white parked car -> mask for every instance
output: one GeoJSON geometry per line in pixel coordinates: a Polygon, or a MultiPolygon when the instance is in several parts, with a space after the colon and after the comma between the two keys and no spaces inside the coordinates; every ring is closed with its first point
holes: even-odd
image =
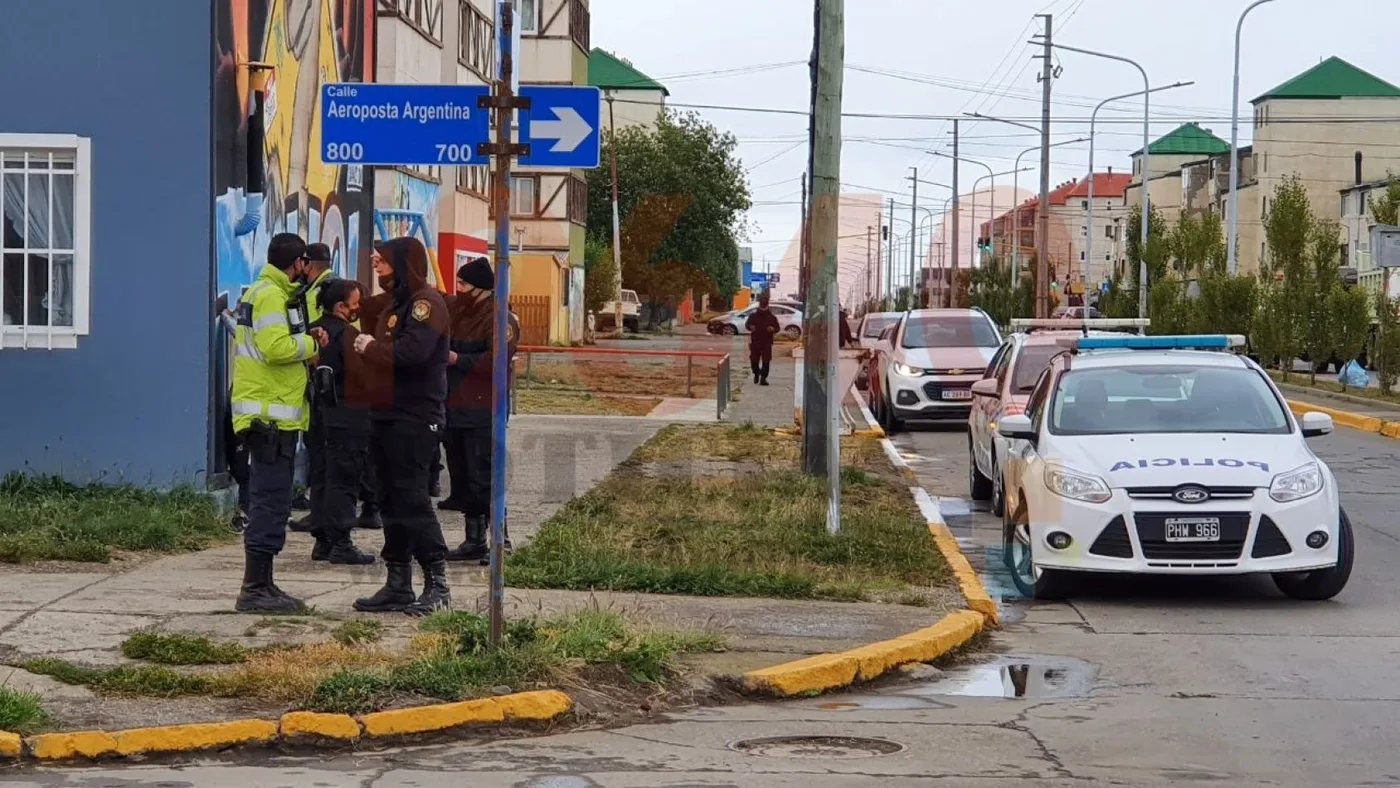
{"type": "MultiPolygon", "coordinates": [[[[622,297],[622,313],[623,327],[628,331],[637,332],[640,326],[641,304],[637,293],[633,290],[625,289],[621,291],[622,297]]],[[[602,310],[597,317],[600,327],[603,325],[612,326],[615,319],[617,302],[609,301],[604,305],[602,310]]]]}
{"type": "Polygon", "coordinates": [[[1077,571],[1188,575],[1269,573],[1282,593],[1297,599],[1318,600],[1334,597],[1350,579],[1354,551],[1352,531],[1332,471],[1307,446],[1304,439],[1332,432],[1332,418],[1319,412],[1293,417],[1282,395],[1258,365],[1243,356],[1211,350],[1243,345],[1243,338],[1219,335],[1182,337],[1145,336],[1087,337],[1066,341],[1072,352],[1055,356],[1032,392],[1024,414],[1001,417],[997,431],[1015,445],[1002,468],[1006,500],[1003,528],[1004,555],[1019,591],[1034,598],[1062,597],[1066,578],[1077,571]]]}
{"type": "Polygon", "coordinates": [[[885,330],[897,324],[904,314],[903,312],[874,312],[865,314],[861,319],[855,336],[860,348],[873,349],[877,347],[881,340],[881,336],[885,330]]]}
{"type": "Polygon", "coordinates": [[[974,400],[970,387],[982,378],[990,360],[1002,344],[1002,337],[991,319],[981,309],[916,309],[903,314],[896,324],[885,329],[869,360],[869,398],[873,412],[887,433],[899,432],[909,420],[967,420],[974,400]]]}
{"type": "MultiPolygon", "coordinates": [[[[756,304],[741,310],[735,310],[713,318],[707,325],[707,331],[712,334],[734,335],[747,333],[746,320],[759,308],[756,304]]],[[[780,327],[780,333],[792,337],[800,336],[802,332],[802,313],[800,308],[770,303],[769,308],[778,319],[780,327]]]]}

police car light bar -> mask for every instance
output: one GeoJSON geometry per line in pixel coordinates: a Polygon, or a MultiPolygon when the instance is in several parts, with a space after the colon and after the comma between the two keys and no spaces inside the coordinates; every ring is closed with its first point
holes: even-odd
{"type": "Polygon", "coordinates": [[[1063,318],[1037,319],[1025,318],[1014,318],[1009,322],[1012,329],[1057,329],[1061,330],[1100,329],[1146,328],[1150,326],[1150,319],[1144,318],[1119,319],[1105,318],[1091,318],[1085,319],[1063,318]]]}
{"type": "Polygon", "coordinates": [[[1084,337],[1073,340],[1072,347],[1078,350],[1140,349],[1225,349],[1244,346],[1246,341],[1243,335],[1163,335],[1161,336],[1106,336],[1084,337]]]}

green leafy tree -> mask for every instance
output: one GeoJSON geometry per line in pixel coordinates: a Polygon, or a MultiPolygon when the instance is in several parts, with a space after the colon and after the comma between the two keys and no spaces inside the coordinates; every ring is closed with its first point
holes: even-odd
{"type": "Polygon", "coordinates": [[[1110,279],[1108,290],[1100,294],[1097,307],[1101,314],[1108,318],[1122,319],[1138,317],[1138,296],[1136,290],[1130,290],[1128,285],[1123,276],[1119,274],[1110,279]]]}
{"type": "Polygon", "coordinates": [[[1335,334],[1335,352],[1338,359],[1344,364],[1358,357],[1367,342],[1371,321],[1369,301],[1366,292],[1359,288],[1347,288],[1339,282],[1333,284],[1327,300],[1327,308],[1332,317],[1332,323],[1335,334]]]}
{"type": "Polygon", "coordinates": [[[1199,295],[1195,309],[1196,329],[1199,333],[1221,333],[1245,336],[1251,336],[1253,321],[1257,310],[1258,280],[1251,276],[1231,276],[1219,270],[1204,273],[1199,280],[1199,295]]]}
{"type": "Polygon", "coordinates": [[[992,258],[983,265],[971,271],[969,281],[969,295],[971,304],[984,310],[1000,326],[1008,326],[1011,319],[1033,317],[1033,293],[1030,278],[1019,276],[1013,284],[1010,266],[1004,258],[992,258]]]}
{"type": "MultiPolygon", "coordinates": [[[[687,290],[714,291],[730,298],[739,289],[737,255],[738,241],[744,232],[743,215],[752,205],[745,169],[736,156],[737,140],[692,113],[663,112],[654,127],[633,127],[617,131],[616,142],[624,283],[656,302],[678,300],[687,290]]],[[[611,169],[599,168],[588,172],[588,236],[608,244],[611,240],[611,169]]],[[[613,143],[610,134],[605,139],[604,161],[608,160],[613,143]]]]}
{"type": "Polygon", "coordinates": [[[1299,287],[1295,289],[1301,301],[1300,305],[1302,348],[1309,358],[1310,382],[1315,383],[1318,366],[1326,365],[1337,352],[1338,328],[1335,314],[1331,308],[1331,298],[1334,288],[1340,284],[1339,226],[1334,222],[1319,220],[1313,216],[1310,221],[1308,244],[1308,264],[1305,269],[1306,282],[1298,282],[1299,287]]]}
{"type": "Polygon", "coordinates": [[[1256,311],[1250,335],[1251,346],[1260,358],[1260,363],[1267,367],[1281,365],[1286,379],[1291,366],[1281,361],[1295,357],[1296,339],[1294,333],[1293,313],[1287,302],[1287,294],[1282,284],[1271,277],[1261,275],[1256,300],[1256,311]]]}
{"type": "Polygon", "coordinates": [[[1264,220],[1264,227],[1269,255],[1265,265],[1270,273],[1281,271],[1286,278],[1298,278],[1309,261],[1308,255],[1313,232],[1314,219],[1306,188],[1297,176],[1287,176],[1276,186],[1274,196],[1264,220]]]}
{"type": "Polygon", "coordinates": [[[1202,277],[1209,273],[1224,272],[1227,262],[1226,245],[1220,216],[1213,212],[1183,213],[1176,227],[1168,234],[1167,243],[1173,259],[1172,268],[1183,277],[1190,278],[1202,277]]]}
{"type": "Polygon", "coordinates": [[[1142,246],[1141,237],[1142,231],[1140,206],[1133,206],[1126,230],[1125,243],[1126,277],[1131,291],[1137,294],[1140,263],[1146,260],[1149,285],[1164,278],[1168,270],[1172,254],[1172,246],[1164,219],[1155,205],[1149,205],[1148,241],[1146,249],[1142,246]]]}
{"type": "Polygon", "coordinates": [[[606,303],[612,300],[616,294],[616,267],[611,246],[595,238],[589,237],[585,244],[585,282],[584,293],[585,309],[590,312],[601,313],[606,303]]]}
{"type": "Polygon", "coordinates": [[[1196,302],[1186,297],[1184,282],[1174,277],[1167,277],[1159,280],[1150,287],[1148,297],[1148,314],[1152,316],[1148,333],[1161,335],[1182,334],[1189,333],[1198,321],[1195,315],[1196,302]]]}
{"type": "Polygon", "coordinates": [[[1400,178],[1389,172],[1385,192],[1378,197],[1373,196],[1370,200],[1371,211],[1377,223],[1388,225],[1400,225],[1400,178]]]}
{"type": "Polygon", "coordinates": [[[1397,302],[1381,292],[1376,294],[1374,303],[1378,326],[1370,357],[1374,361],[1381,393],[1389,396],[1400,376],[1400,317],[1397,313],[1397,302]]]}

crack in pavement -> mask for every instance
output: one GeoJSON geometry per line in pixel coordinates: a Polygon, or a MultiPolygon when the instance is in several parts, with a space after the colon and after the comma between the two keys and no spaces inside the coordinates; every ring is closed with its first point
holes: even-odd
{"type": "Polygon", "coordinates": [[[34,608],[29,610],[6,626],[0,627],[0,635],[18,626],[35,614],[43,611],[56,604],[96,585],[122,575],[105,575],[72,590],[34,608]]]}
{"type": "Polygon", "coordinates": [[[1055,702],[1048,701],[1031,705],[1023,708],[1013,720],[994,726],[1004,729],[1020,732],[1030,737],[1040,751],[1039,759],[1047,762],[1059,777],[1079,779],[1075,774],[1064,765],[1060,758],[1053,753],[1048,746],[1035,731],[1028,727],[1028,715],[1038,709],[1055,705],[1055,702]]]}

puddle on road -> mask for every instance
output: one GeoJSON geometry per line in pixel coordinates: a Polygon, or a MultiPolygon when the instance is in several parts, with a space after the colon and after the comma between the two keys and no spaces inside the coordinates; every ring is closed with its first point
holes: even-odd
{"type": "Polygon", "coordinates": [[[1060,698],[1085,696],[1097,677],[1098,667],[1090,663],[1065,657],[1005,656],[990,662],[966,666],[951,671],[945,676],[928,684],[902,690],[903,695],[1021,698],[1060,698]]]}

